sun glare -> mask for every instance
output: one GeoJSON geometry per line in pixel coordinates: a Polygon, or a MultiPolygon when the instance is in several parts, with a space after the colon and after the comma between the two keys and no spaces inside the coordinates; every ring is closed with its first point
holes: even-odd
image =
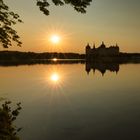
{"type": "Polygon", "coordinates": [[[65,74],[65,72],[60,70],[56,65],[55,67],[51,67],[50,72],[48,70],[46,77],[46,82],[49,84],[47,85],[51,85],[49,86],[53,89],[63,88],[61,87],[64,86],[65,74]]]}
{"type": "Polygon", "coordinates": [[[56,61],[57,61],[57,58],[54,58],[51,60],[56,61]]]}
{"type": "Polygon", "coordinates": [[[50,39],[51,42],[55,44],[58,44],[60,41],[60,37],[57,35],[52,35],[50,39]]]}
{"type": "Polygon", "coordinates": [[[60,78],[58,74],[57,73],[53,73],[50,78],[51,80],[51,81],[55,82],[59,81],[59,77],[60,78]]]}

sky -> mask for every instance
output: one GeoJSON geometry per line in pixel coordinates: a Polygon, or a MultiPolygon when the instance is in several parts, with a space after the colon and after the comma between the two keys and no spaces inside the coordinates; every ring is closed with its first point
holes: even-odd
{"type": "Polygon", "coordinates": [[[9,6],[11,10],[19,14],[24,23],[17,24],[17,25],[13,27],[17,30],[20,36],[23,43],[22,48],[15,45],[8,49],[4,49],[0,46],[0,50],[13,50],[22,51],[45,52],[68,52],[85,53],[85,46],[89,43],[92,47],[94,43],[97,48],[103,40],[107,46],[118,44],[120,48],[120,51],[125,52],[140,52],[140,0],[93,0],[91,4],[87,9],[87,14],[82,14],[77,12],[69,5],[61,6],[56,6],[49,0],[51,4],[49,8],[50,14],[49,16],[45,16],[39,9],[36,5],[36,0],[4,0],[9,6]],[[50,37],[55,34],[60,37],[59,43],[55,44],[50,41],[50,37]]]}

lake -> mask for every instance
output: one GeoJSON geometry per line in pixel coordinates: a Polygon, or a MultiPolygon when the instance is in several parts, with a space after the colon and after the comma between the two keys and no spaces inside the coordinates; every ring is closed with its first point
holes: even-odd
{"type": "Polygon", "coordinates": [[[94,65],[77,63],[78,64],[50,64],[24,65],[18,66],[0,67],[0,98],[12,101],[13,105],[20,101],[22,104],[22,109],[20,114],[17,119],[16,124],[18,127],[22,127],[22,129],[19,133],[21,140],[129,140],[140,140],[140,64],[115,64],[111,65],[97,64],[94,65]]]}

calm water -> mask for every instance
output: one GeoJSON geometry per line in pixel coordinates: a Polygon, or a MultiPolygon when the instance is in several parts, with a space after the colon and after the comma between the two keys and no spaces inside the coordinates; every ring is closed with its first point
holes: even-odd
{"type": "Polygon", "coordinates": [[[19,134],[22,140],[129,140],[140,140],[140,64],[133,64],[109,66],[91,66],[83,64],[58,64],[56,65],[42,65],[22,66],[0,67],[0,98],[5,98],[11,100],[15,103],[21,101],[23,108],[17,120],[17,125],[23,128],[19,134]]]}

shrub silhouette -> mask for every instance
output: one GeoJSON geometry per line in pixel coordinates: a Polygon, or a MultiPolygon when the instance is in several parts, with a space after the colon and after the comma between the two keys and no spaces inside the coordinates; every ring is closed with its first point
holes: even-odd
{"type": "Polygon", "coordinates": [[[21,109],[21,103],[17,103],[17,105],[16,109],[11,109],[10,105],[11,103],[11,101],[5,101],[5,103],[1,105],[3,106],[1,107],[0,108],[0,140],[19,140],[19,137],[17,136],[17,132],[21,130],[21,128],[16,128],[18,127],[14,126],[13,122],[14,122],[19,114],[19,112],[21,109]]]}

